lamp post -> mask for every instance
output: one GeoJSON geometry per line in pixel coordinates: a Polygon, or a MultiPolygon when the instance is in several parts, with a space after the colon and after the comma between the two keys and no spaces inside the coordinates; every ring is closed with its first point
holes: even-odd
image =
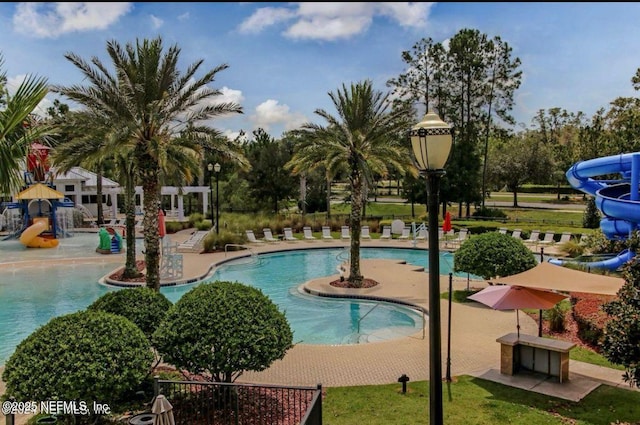
{"type": "Polygon", "coordinates": [[[216,227],[216,234],[220,233],[219,232],[219,173],[221,169],[221,165],[217,162],[214,166],[214,170],[216,174],[216,219],[215,223],[216,227]]]}
{"type": "Polygon", "coordinates": [[[212,221],[212,223],[214,218],[213,209],[213,190],[212,186],[213,170],[214,165],[210,163],[206,166],[209,172],[209,176],[210,196],[210,213],[212,221]]]}
{"type": "Polygon", "coordinates": [[[410,138],[418,169],[426,176],[428,197],[429,299],[429,378],[430,391],[429,402],[430,424],[443,424],[442,369],[441,350],[440,284],[438,225],[438,196],[440,180],[445,173],[444,166],[448,158],[452,144],[451,127],[440,119],[436,113],[429,110],[422,120],[411,129],[410,138]]]}

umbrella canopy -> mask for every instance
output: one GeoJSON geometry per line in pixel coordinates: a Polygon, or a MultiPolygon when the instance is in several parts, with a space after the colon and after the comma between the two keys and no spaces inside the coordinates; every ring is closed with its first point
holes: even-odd
{"type": "Polygon", "coordinates": [[[555,306],[559,302],[568,297],[567,296],[556,292],[533,288],[514,285],[494,285],[486,288],[468,297],[468,299],[479,302],[497,310],[508,310],[515,309],[517,317],[517,329],[519,337],[519,319],[518,310],[523,308],[540,309],[549,309],[555,306]]]}
{"type": "Polygon", "coordinates": [[[154,425],[175,425],[175,420],[172,411],[173,407],[164,395],[160,394],[155,399],[152,407],[152,411],[155,415],[154,421],[154,425]]]}
{"type": "Polygon", "coordinates": [[[452,229],[451,219],[451,215],[449,211],[447,211],[445,215],[444,221],[443,224],[442,229],[445,233],[451,231],[452,229]]]}

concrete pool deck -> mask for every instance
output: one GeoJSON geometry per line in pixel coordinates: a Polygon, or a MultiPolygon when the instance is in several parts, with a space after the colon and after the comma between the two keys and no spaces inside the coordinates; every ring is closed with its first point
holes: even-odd
{"type": "MultiPolygon", "coordinates": [[[[405,373],[412,381],[429,380],[428,323],[425,332],[393,340],[351,345],[324,345],[296,344],[282,359],[275,362],[264,372],[245,372],[238,381],[246,382],[312,386],[319,384],[330,387],[395,383],[405,373]]],[[[497,311],[476,303],[452,303],[451,318],[450,368],[452,377],[459,375],[469,375],[577,402],[602,383],[623,388],[630,388],[622,379],[622,371],[570,360],[570,381],[560,384],[543,376],[525,375],[508,376],[500,373],[500,345],[496,339],[515,330],[516,320],[514,311],[497,311]]],[[[374,297],[413,304],[428,311],[428,276],[420,267],[391,260],[362,260],[362,275],[380,282],[375,288],[351,289],[333,287],[328,283],[340,277],[337,269],[335,275],[317,279],[303,284],[308,292],[328,296],[343,296],[354,294],[359,296],[374,297]]],[[[237,251],[228,253],[183,254],[185,278],[204,276],[211,270],[210,266],[247,253],[237,251]]],[[[329,241],[319,240],[249,244],[251,250],[257,254],[284,250],[337,247],[349,247],[349,241],[337,239],[329,241]]],[[[448,300],[441,300],[442,371],[444,378],[447,364],[448,300]]],[[[362,247],[413,248],[413,242],[404,240],[378,240],[362,241],[362,247]]],[[[482,288],[488,285],[487,281],[471,280],[453,276],[452,289],[482,288]]],[[[525,313],[520,316],[521,333],[537,335],[537,323],[525,313]]],[[[191,232],[186,231],[171,235],[172,242],[180,243],[188,238],[191,232]]],[[[440,280],[441,292],[448,292],[449,276],[443,275],[440,280]]],[[[421,242],[416,246],[426,250],[428,244],[421,242]]]]}
{"type": "MultiPolygon", "coordinates": [[[[426,332],[392,340],[353,345],[321,345],[297,344],[287,352],[284,358],[273,363],[267,370],[260,372],[245,372],[238,381],[269,384],[314,386],[319,383],[326,387],[387,384],[394,383],[405,373],[412,381],[429,380],[429,345],[426,332]]],[[[514,311],[497,311],[476,303],[462,304],[452,302],[451,317],[451,340],[450,365],[452,377],[468,375],[577,402],[601,384],[630,388],[622,379],[622,371],[592,365],[571,360],[569,381],[561,384],[541,376],[523,374],[511,376],[500,374],[500,345],[496,339],[515,330],[516,320],[514,311]]],[[[361,296],[376,297],[412,304],[428,310],[428,274],[421,272],[419,267],[392,260],[362,260],[362,274],[380,283],[372,289],[349,289],[332,287],[329,282],[339,277],[338,270],[335,275],[304,283],[305,288],[312,293],[330,296],[343,296],[355,293],[361,296]]],[[[183,253],[183,279],[201,279],[214,269],[213,265],[248,254],[244,250],[226,253],[183,253]]],[[[349,242],[336,239],[332,241],[323,240],[250,244],[251,250],[256,253],[312,248],[347,247],[349,242]]],[[[442,371],[444,378],[447,364],[448,300],[441,300],[442,371]]],[[[404,240],[362,241],[362,247],[383,247],[412,248],[412,243],[404,240]]],[[[453,289],[483,288],[488,282],[453,277],[453,289]]],[[[537,335],[537,323],[523,313],[520,318],[521,333],[537,335]]],[[[169,235],[171,243],[182,243],[192,234],[192,230],[169,235]]],[[[441,292],[448,292],[449,276],[440,276],[441,292]]],[[[125,254],[116,254],[109,257],[109,262],[125,254]]],[[[426,249],[426,242],[421,242],[416,247],[426,249]]],[[[20,416],[15,424],[27,423],[20,416]]],[[[4,385],[0,380],[0,396],[4,391],[4,385]]],[[[0,425],[4,424],[4,416],[0,414],[0,425]]]]}

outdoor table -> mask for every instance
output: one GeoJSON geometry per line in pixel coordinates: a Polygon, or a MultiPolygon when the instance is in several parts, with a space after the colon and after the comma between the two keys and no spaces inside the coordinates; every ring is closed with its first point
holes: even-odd
{"type": "Polygon", "coordinates": [[[501,374],[513,375],[518,373],[521,369],[544,373],[550,376],[558,376],[560,383],[569,379],[569,351],[577,345],[571,342],[528,335],[519,335],[515,333],[510,333],[497,339],[501,346],[501,363],[500,370],[501,374]]]}

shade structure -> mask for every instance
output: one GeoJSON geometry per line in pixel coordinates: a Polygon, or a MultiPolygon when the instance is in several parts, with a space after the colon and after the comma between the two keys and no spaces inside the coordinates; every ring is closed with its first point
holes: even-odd
{"type": "Polygon", "coordinates": [[[625,282],[623,278],[591,273],[545,262],[542,262],[532,268],[520,273],[505,277],[492,279],[492,282],[502,284],[523,286],[567,292],[579,292],[609,295],[616,295],[625,282]]]}
{"type": "Polygon", "coordinates": [[[519,309],[527,308],[534,309],[548,309],[552,308],[559,302],[568,296],[552,291],[514,285],[492,285],[468,297],[468,299],[479,302],[497,310],[516,310],[518,337],[520,328],[519,321],[519,309]]]}
{"type": "Polygon", "coordinates": [[[164,395],[160,394],[155,399],[152,407],[152,411],[155,415],[154,420],[154,425],[175,425],[175,420],[172,412],[173,407],[164,395]]]}
{"type": "Polygon", "coordinates": [[[442,228],[443,232],[450,232],[452,229],[451,219],[451,215],[449,211],[448,210],[445,214],[445,216],[442,228]]]}
{"type": "Polygon", "coordinates": [[[64,199],[64,194],[45,185],[40,183],[37,183],[24,190],[17,195],[16,194],[16,199],[21,200],[46,199],[64,199]]]}

